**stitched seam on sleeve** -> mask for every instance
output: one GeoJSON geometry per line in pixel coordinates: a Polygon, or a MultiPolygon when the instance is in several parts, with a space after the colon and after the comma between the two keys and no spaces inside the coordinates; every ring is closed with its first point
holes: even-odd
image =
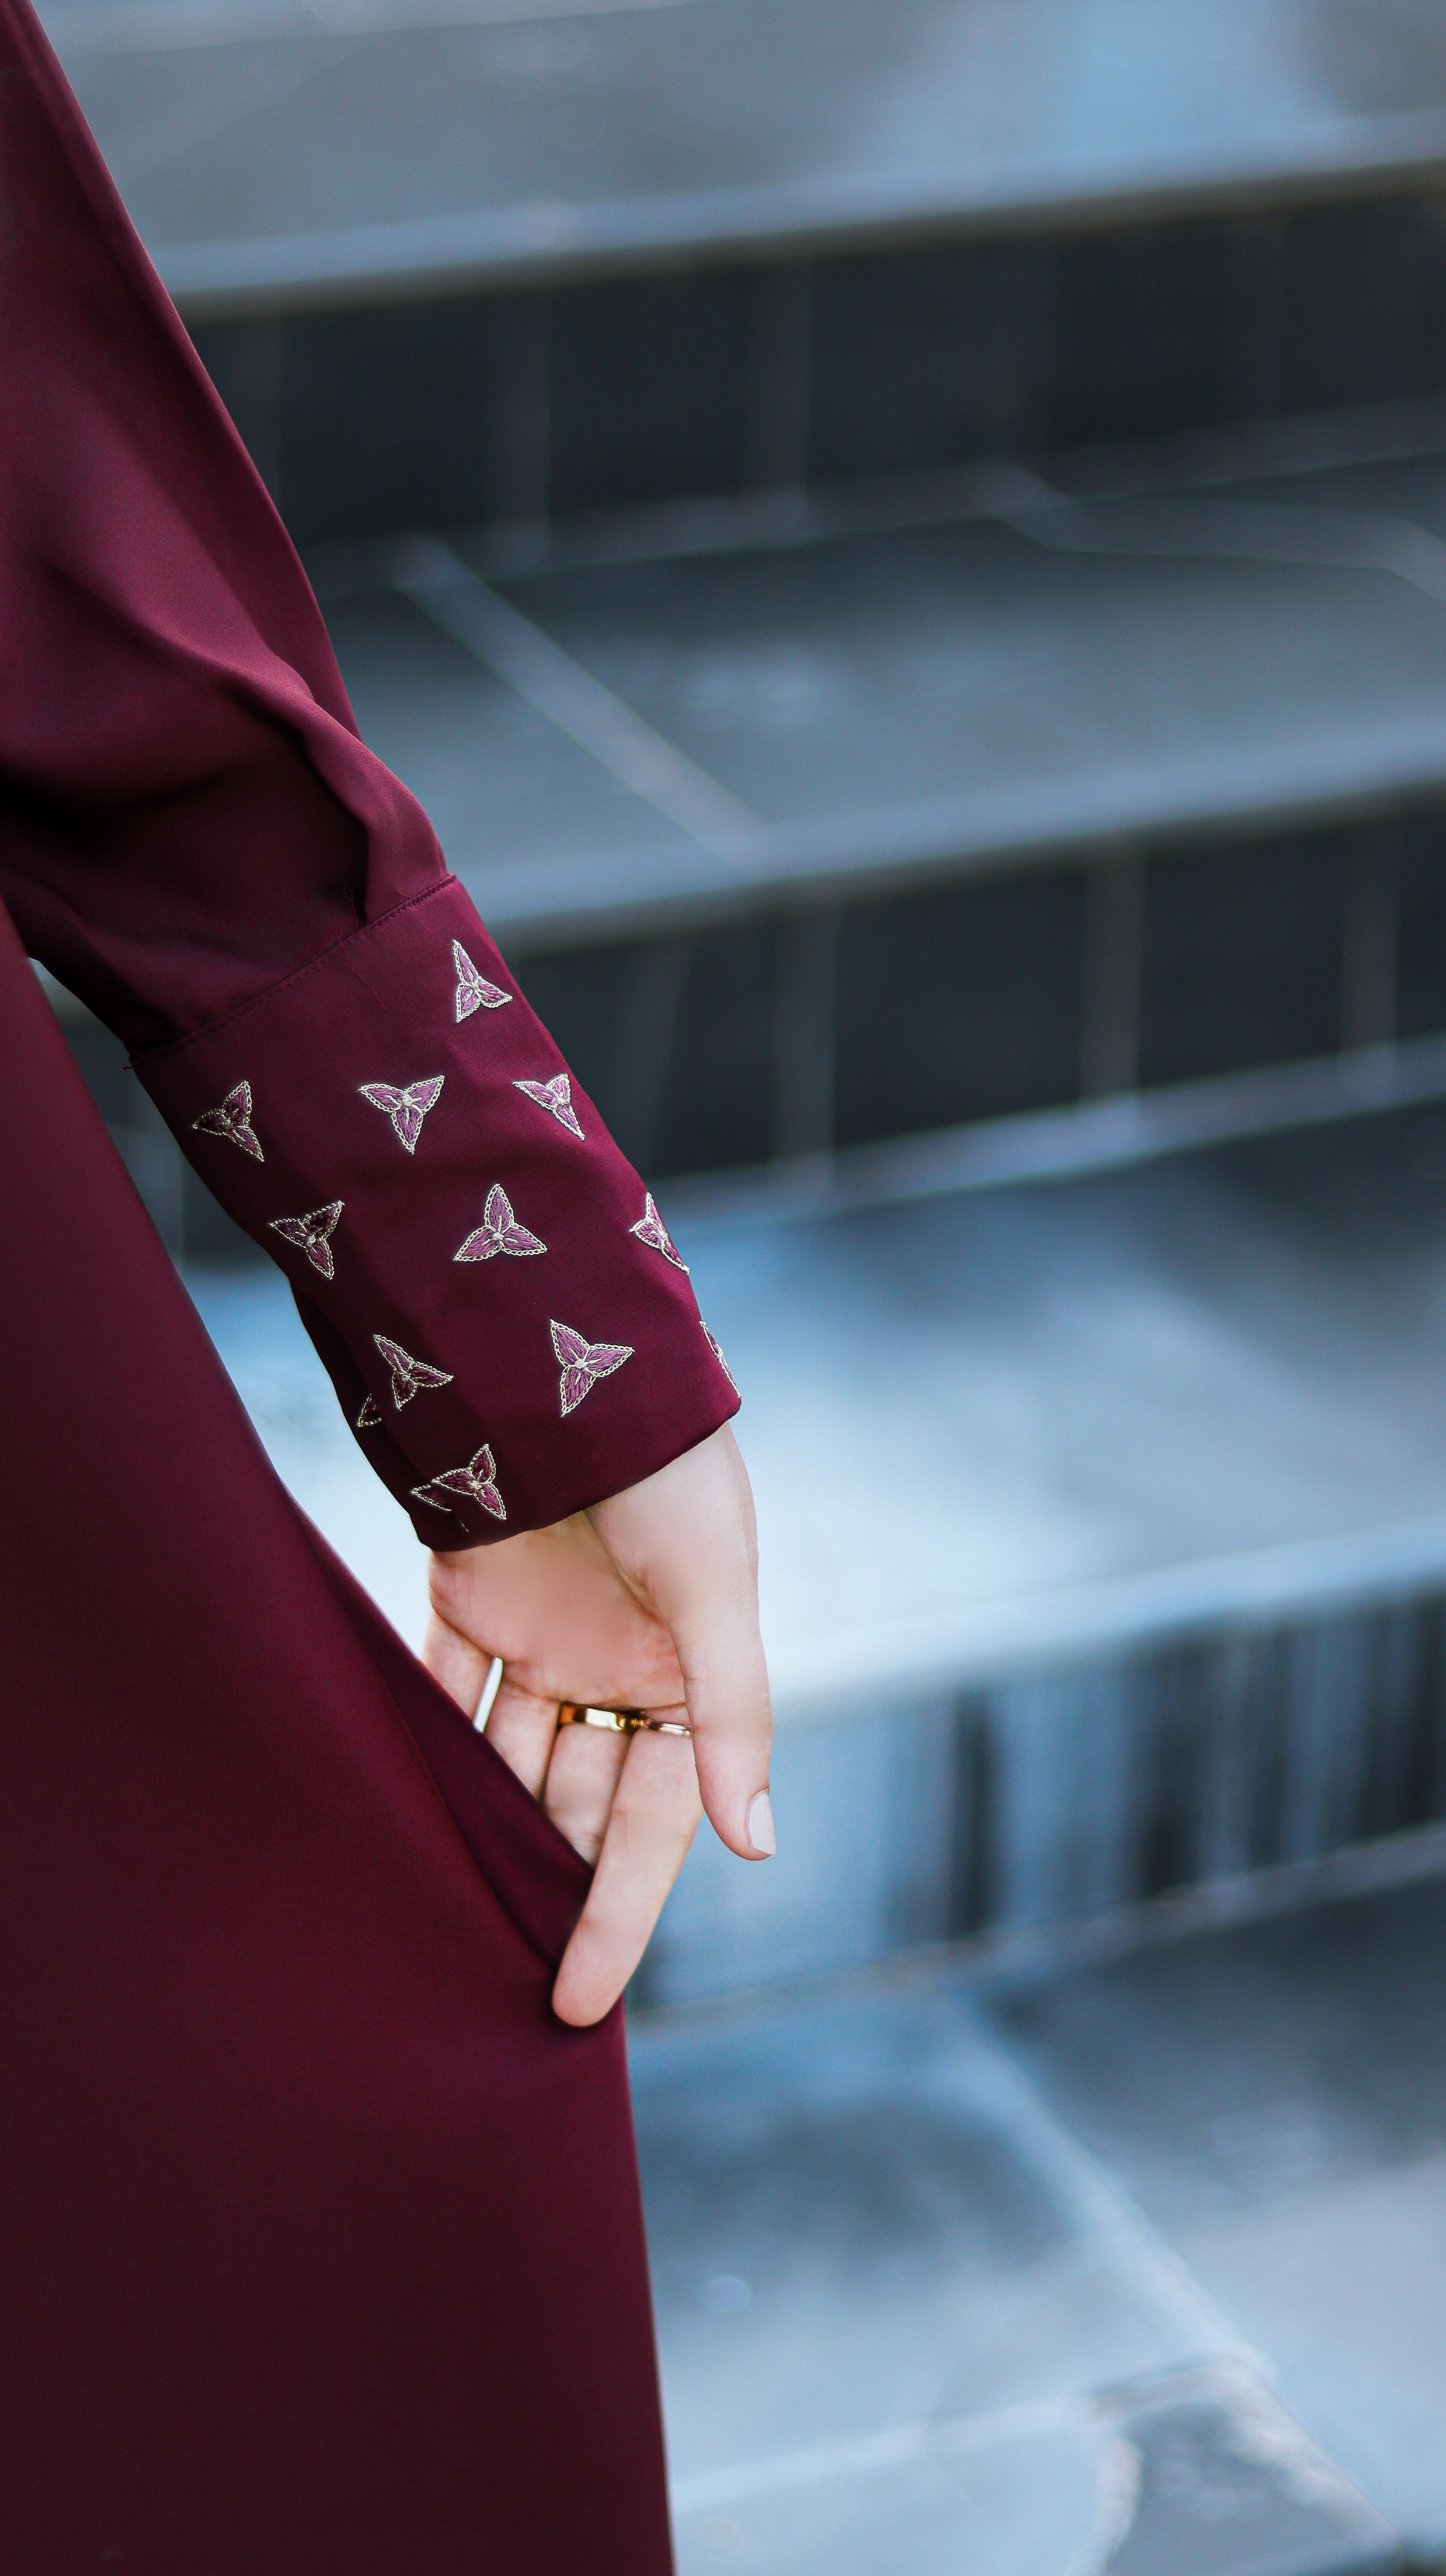
{"type": "Polygon", "coordinates": [[[361,923],[332,944],[257,995],[204,1023],[200,1028],[129,1058],[130,1066],[139,1074],[217,1033],[230,1028],[270,1003],[273,999],[327,967],[352,945],[374,936],[405,914],[447,890],[461,886],[461,880],[449,871],[438,883],[402,900],[372,921],[361,923]]]}

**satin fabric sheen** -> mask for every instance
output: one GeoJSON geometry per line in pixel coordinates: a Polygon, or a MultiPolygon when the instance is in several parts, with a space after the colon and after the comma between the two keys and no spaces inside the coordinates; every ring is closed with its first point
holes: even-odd
{"type": "Polygon", "coordinates": [[[317,610],[286,538],[142,254],[25,0],[0,0],[0,1333],[4,1436],[0,1472],[0,2566],[25,2576],[663,2576],[670,2563],[654,2353],[620,2014],[583,2033],[551,2016],[550,1979],[587,1887],[582,1864],[355,1587],[275,1478],[99,1121],[28,963],[37,955],[124,1038],[203,1174],[287,1268],[353,1420],[358,1385],[388,1399],[374,1331],[438,1363],[448,1382],[389,1414],[372,1462],[399,1494],[491,1441],[511,1529],[554,1518],[665,1463],[734,1410],[681,1272],[630,1231],[644,1193],[579,1093],[581,1142],[513,1088],[523,1058],[549,1078],[561,1062],[523,1003],[456,1020],[450,942],[512,988],[412,798],[360,745],[317,610]],[[546,1313],[636,1352],[562,1417],[546,1313]],[[547,1260],[452,1263],[497,1178],[548,1246],[547,1260]],[[445,1071],[448,1088],[410,1155],[355,1085],[445,1071]],[[330,1283],[270,1231],[272,1217],[344,1199],[330,1283]],[[252,1083],[264,1163],[193,1125],[240,1078],[252,1083]]]}

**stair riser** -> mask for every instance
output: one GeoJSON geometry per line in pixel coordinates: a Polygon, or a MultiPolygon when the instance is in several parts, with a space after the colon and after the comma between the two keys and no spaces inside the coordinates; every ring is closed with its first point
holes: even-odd
{"type": "Polygon", "coordinates": [[[1020,1935],[1284,1864],[1301,1863],[1446,1816],[1446,1599],[1437,1591],[1381,1609],[1303,1619],[1000,1681],[915,1703],[883,1693],[869,1715],[785,1731],[776,1745],[772,1786],[790,1863],[786,1874],[733,1871],[719,1845],[702,1840],[667,1909],[644,1971],[644,2002],[663,2002],[867,1963],[913,1947],[978,1934],[1020,1935]]]}
{"type": "Polygon", "coordinates": [[[904,470],[987,455],[1148,438],[1295,413],[1418,397],[1446,388],[1446,198],[1422,195],[1000,238],[952,239],[796,263],[686,269],[535,290],[434,297],[196,325],[197,345],[299,543],[383,534],[415,526],[527,523],[577,512],[904,470]]]}
{"type": "MultiPolygon", "coordinates": [[[[929,892],[514,960],[522,985],[629,1157],[653,1180],[751,1167],[1099,1097],[1296,1062],[1446,1031],[1446,809],[1321,834],[1138,858],[1102,856],[1091,866],[974,880],[929,892]]],[[[191,1259],[247,1259],[254,1251],[179,1157],[108,1033],[84,1022],[67,1033],[169,1247],[191,1259]]]]}
{"type": "Polygon", "coordinates": [[[628,1153],[650,1175],[701,1173],[857,1145],[1097,1096],[1302,1060],[1446,1029],[1446,810],[1321,833],[1136,857],[1102,853],[1090,866],[1034,870],[663,938],[520,958],[523,986],[628,1153]]]}

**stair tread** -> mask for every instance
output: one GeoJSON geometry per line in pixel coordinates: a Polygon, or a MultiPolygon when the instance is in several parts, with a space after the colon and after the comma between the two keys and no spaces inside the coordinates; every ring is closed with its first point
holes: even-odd
{"type": "Polygon", "coordinates": [[[775,1688],[786,1716],[829,1716],[883,1688],[936,1688],[1042,1655],[1105,1650],[1156,1619],[1161,1629],[1282,1607],[1271,1586],[1303,1596],[1389,1585],[1395,1555],[1419,1585],[1446,1567],[1446,1319],[1437,1289],[1446,1235],[1433,1155],[1446,1167],[1446,1119],[1438,1109],[1228,1149],[1135,1173],[950,1198],[694,1240],[685,1203],[669,1213],[708,1317],[748,1398],[739,1425],[765,1531],[766,1611],[775,1688]]]}
{"type": "MultiPolygon", "coordinates": [[[[1440,1106],[1045,1188],[1020,1187],[711,1236],[661,1190],[703,1308],[746,1394],[738,1430],[758,1495],[767,1640],[780,1719],[787,1725],[925,1699],[1002,1670],[1094,1657],[1153,1636],[1428,1587],[1446,1571],[1446,1113],[1440,1106]]],[[[212,1334],[296,1495],[410,1634],[422,1618],[421,1560],[398,1544],[398,1511],[367,1474],[309,1349],[289,1328],[283,1283],[248,1273],[193,1282],[212,1334]]]]}
{"type": "Polygon", "coordinates": [[[454,867],[475,881],[500,865],[525,870],[536,862],[603,881],[678,845],[678,832],[648,801],[625,790],[591,757],[402,598],[379,592],[327,605],[328,623],[366,739],[421,797],[454,867]]]}
{"type": "Polygon", "coordinates": [[[655,258],[668,250],[884,236],[910,224],[1069,221],[1099,202],[1194,204],[1277,185],[1325,193],[1368,172],[1430,168],[1446,156],[1446,30],[1418,12],[1398,33],[1360,0],[1328,26],[1310,0],[1226,0],[1209,12],[1172,0],[1143,13],[1112,0],[1020,0],[1002,16],[958,0],[625,0],[555,16],[485,0],[366,0],[316,13],[289,0],[62,0],[42,13],[171,291],[213,312],[259,294],[306,299],[347,284],[452,273],[483,279],[655,258]]]}
{"type": "Polygon", "coordinates": [[[366,737],[430,805],[450,855],[500,937],[527,943],[736,907],[766,893],[828,892],[1081,854],[1118,838],[1290,824],[1446,786],[1446,602],[1387,569],[1169,552],[1175,525],[1233,546],[1265,538],[1306,552],[1390,516],[1431,537],[1446,526],[1446,457],[1429,457],[1352,472],[1276,478],[1110,506],[1069,522],[1103,550],[1069,551],[1008,526],[980,521],[836,536],[824,542],[545,572],[502,585],[505,597],[617,705],[746,811],[737,837],[708,844],[565,734],[412,607],[380,594],[328,602],[339,652],[366,737]],[[1161,540],[1159,553],[1105,551],[1123,541],[1161,540]]]}

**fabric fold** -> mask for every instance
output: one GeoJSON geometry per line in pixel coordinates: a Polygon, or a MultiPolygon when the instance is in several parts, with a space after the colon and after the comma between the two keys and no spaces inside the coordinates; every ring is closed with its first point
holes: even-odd
{"type": "Polygon", "coordinates": [[[586,1868],[357,1589],[281,1488],[125,1175],[0,909],[0,1182],[16,1252],[0,1269],[5,1445],[0,1494],[0,1736],[4,1779],[0,2018],[7,2109],[0,2135],[0,2562],[14,2576],[483,2576],[669,2576],[663,2458],[621,2014],[573,2031],[549,2011],[552,1967],[586,1889],[586,1868]],[[586,2386],[559,2439],[560,2391],[586,2386]]]}

